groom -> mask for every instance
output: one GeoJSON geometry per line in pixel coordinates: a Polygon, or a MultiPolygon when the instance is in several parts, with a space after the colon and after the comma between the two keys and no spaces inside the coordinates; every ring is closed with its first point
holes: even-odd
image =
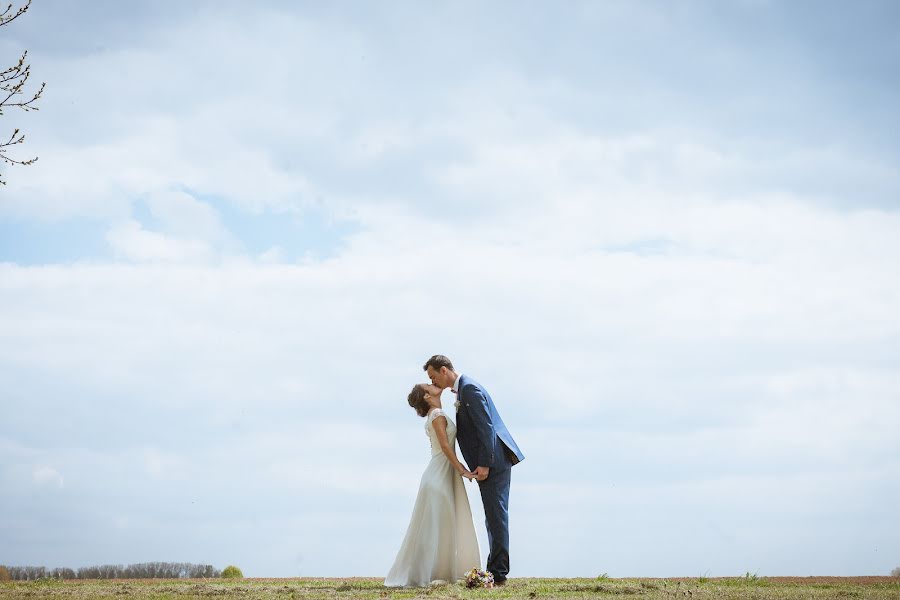
{"type": "Polygon", "coordinates": [[[524,457],[501,419],[487,391],[477,382],[465,375],[456,373],[450,360],[444,355],[435,355],[426,362],[424,369],[434,385],[444,389],[449,387],[457,396],[457,440],[465,461],[478,480],[484,507],[490,550],[486,569],[493,574],[495,585],[505,585],[509,569],[509,530],[508,509],[511,467],[521,461],[524,457]]]}

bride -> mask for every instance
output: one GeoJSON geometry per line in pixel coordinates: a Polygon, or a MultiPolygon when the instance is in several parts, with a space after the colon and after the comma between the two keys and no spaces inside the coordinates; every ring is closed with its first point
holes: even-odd
{"type": "Polygon", "coordinates": [[[436,580],[452,582],[464,578],[467,571],[482,564],[471,511],[462,478],[474,479],[474,474],[468,471],[458,459],[455,452],[456,426],[441,409],[440,395],[442,390],[435,385],[417,384],[408,396],[408,402],[425,421],[425,430],[431,445],[431,460],[423,473],[408,529],[394,563],[385,580],[385,585],[390,587],[411,586],[425,586],[436,580]]]}

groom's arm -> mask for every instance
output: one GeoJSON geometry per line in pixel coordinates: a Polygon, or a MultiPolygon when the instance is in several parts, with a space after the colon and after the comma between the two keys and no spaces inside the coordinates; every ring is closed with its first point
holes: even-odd
{"type": "Polygon", "coordinates": [[[492,467],[494,463],[494,453],[496,433],[488,407],[486,398],[480,389],[473,385],[463,387],[463,399],[470,414],[475,427],[478,440],[480,444],[477,467],[492,467]]]}

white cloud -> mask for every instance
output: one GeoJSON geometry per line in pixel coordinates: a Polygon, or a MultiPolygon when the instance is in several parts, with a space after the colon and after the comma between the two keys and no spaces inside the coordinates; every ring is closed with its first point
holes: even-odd
{"type": "Polygon", "coordinates": [[[214,253],[206,242],[198,240],[182,240],[163,234],[144,229],[139,222],[129,219],[114,226],[107,234],[107,240],[110,244],[116,256],[129,260],[133,260],[141,262],[174,262],[178,263],[205,262],[210,260],[214,253]]]}
{"type": "MultiPolygon", "coordinates": [[[[576,574],[595,568],[590,561],[559,563],[533,538],[534,529],[551,526],[574,544],[586,543],[575,532],[604,525],[584,497],[566,504],[571,520],[559,520],[559,503],[546,503],[540,481],[567,491],[579,481],[619,503],[648,494],[626,520],[666,510],[694,484],[715,508],[714,524],[700,541],[718,539],[714,529],[736,519],[748,525],[725,528],[744,540],[766,515],[800,516],[809,497],[828,496],[832,512],[854,519],[849,503],[882,505],[894,492],[880,491],[875,475],[850,496],[834,495],[835,480],[854,470],[875,473],[890,467],[896,454],[897,390],[889,349],[900,325],[894,312],[900,286],[886,257],[895,256],[892,215],[865,212],[851,216],[798,203],[770,206],[707,204],[705,214],[717,227],[697,226],[694,215],[658,207],[670,220],[669,238],[685,243],[658,254],[600,247],[585,251],[591,239],[615,239],[615,228],[601,220],[567,221],[569,228],[539,227],[539,216],[514,216],[515,227],[492,234],[486,224],[455,228],[456,224],[414,215],[395,207],[361,215],[368,226],[333,259],[299,265],[265,265],[227,260],[217,265],[191,264],[77,265],[39,269],[5,265],[0,272],[4,370],[31,373],[21,394],[52,402],[42,387],[50,380],[65,382],[102,420],[94,424],[72,412],[78,430],[133,452],[152,475],[193,483],[181,493],[166,485],[156,493],[175,509],[152,509],[156,523],[187,518],[215,496],[231,498],[216,510],[251,524],[260,505],[300,519],[292,527],[325,536],[315,519],[334,536],[349,536],[355,522],[339,517],[354,507],[390,507],[369,550],[390,554],[390,535],[403,527],[427,449],[420,422],[403,402],[408,386],[422,378],[420,364],[432,352],[445,352],[490,388],[529,459],[516,472],[520,563],[528,574],[576,574]],[[818,481],[811,487],[786,490],[797,499],[786,507],[774,492],[784,481],[818,481]],[[235,472],[249,478],[245,490],[228,483],[235,472]],[[730,504],[737,479],[746,504],[730,504]],[[817,254],[806,249],[816,239],[832,241],[817,254]],[[136,415],[145,433],[138,433],[128,415],[136,415]]],[[[328,566],[340,548],[325,544],[305,560],[309,572],[339,574],[328,566]]],[[[702,545],[682,548],[682,562],[656,556],[656,570],[677,569],[702,556],[702,545]]],[[[715,565],[718,572],[742,568],[743,553],[715,565]]],[[[144,485],[131,479],[122,493],[129,499],[144,485]]],[[[377,572],[384,565],[359,562],[358,574],[377,572]]],[[[110,477],[128,467],[97,464],[110,477]]],[[[626,572],[637,564],[623,559],[615,567],[626,572]]],[[[641,545],[653,536],[640,528],[641,545]]],[[[688,502],[677,510],[693,514],[688,502]]]]}
{"type": "Polygon", "coordinates": [[[64,486],[64,477],[55,469],[48,466],[41,466],[36,468],[33,470],[32,477],[34,482],[40,485],[46,485],[44,484],[54,485],[61,490],[64,486]]]}
{"type": "Polygon", "coordinates": [[[199,201],[189,194],[184,192],[169,192],[154,193],[148,198],[147,203],[153,216],[161,221],[164,228],[169,232],[182,238],[197,238],[205,240],[215,241],[228,236],[222,224],[218,214],[210,205],[199,201]]]}
{"type": "Polygon", "coordinates": [[[284,253],[279,246],[273,246],[261,253],[258,257],[259,261],[266,264],[275,264],[284,262],[284,253]]]}
{"type": "Polygon", "coordinates": [[[144,468],[149,475],[158,478],[175,479],[182,478],[187,467],[185,459],[177,454],[162,451],[156,448],[147,448],[142,451],[142,456],[144,468]]]}

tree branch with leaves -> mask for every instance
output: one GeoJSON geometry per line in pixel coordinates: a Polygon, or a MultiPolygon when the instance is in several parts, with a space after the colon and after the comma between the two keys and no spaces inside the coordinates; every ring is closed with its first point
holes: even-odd
{"type": "MultiPolygon", "coordinates": [[[[36,103],[42,96],[46,83],[42,83],[37,92],[31,95],[30,99],[24,100],[30,95],[25,92],[31,73],[30,64],[26,62],[28,53],[26,49],[16,64],[0,72],[0,117],[4,114],[4,108],[18,108],[26,112],[38,110],[36,103]]],[[[7,152],[14,146],[24,144],[25,136],[17,127],[7,140],[0,138],[0,161],[9,165],[30,165],[37,161],[38,157],[27,159],[17,159],[9,156],[7,152]]],[[[28,0],[25,4],[14,11],[12,2],[0,15],[0,28],[7,25],[27,12],[33,0],[28,0]]],[[[5,181],[0,176],[0,184],[6,185],[5,181]]]]}

